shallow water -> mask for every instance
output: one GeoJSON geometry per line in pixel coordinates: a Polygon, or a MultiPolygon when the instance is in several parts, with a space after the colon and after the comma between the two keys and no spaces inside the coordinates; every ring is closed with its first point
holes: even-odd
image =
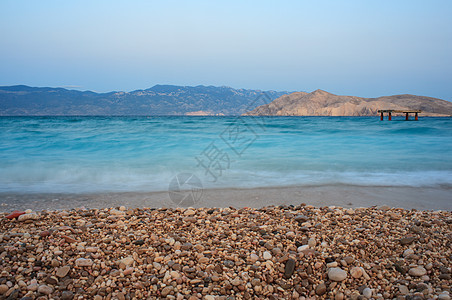
{"type": "Polygon", "coordinates": [[[392,121],[381,121],[376,117],[151,117],[0,117],[0,193],[90,193],[167,191],[171,181],[180,173],[195,174],[203,188],[253,188],[258,187],[343,185],[411,187],[452,187],[452,118],[421,118],[416,122],[396,118],[392,121]]]}

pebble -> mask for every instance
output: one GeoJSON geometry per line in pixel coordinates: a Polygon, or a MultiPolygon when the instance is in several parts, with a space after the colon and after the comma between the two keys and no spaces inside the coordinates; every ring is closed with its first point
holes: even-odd
{"type": "Polygon", "coordinates": [[[285,278],[290,278],[293,274],[295,269],[296,261],[294,259],[290,258],[286,261],[284,273],[285,278]]]}
{"type": "Polygon", "coordinates": [[[413,268],[412,268],[408,271],[409,275],[413,276],[420,277],[426,274],[427,272],[427,271],[424,267],[420,266],[417,267],[413,268]]]}
{"type": "Polygon", "coordinates": [[[362,295],[368,299],[370,299],[372,296],[372,291],[371,289],[367,287],[367,288],[364,289],[362,293],[362,295]]]}
{"type": "Polygon", "coordinates": [[[93,265],[93,261],[91,259],[79,258],[75,261],[75,264],[80,267],[91,267],[93,265]]]}
{"type": "Polygon", "coordinates": [[[56,276],[62,278],[66,276],[69,272],[71,268],[69,268],[71,267],[67,265],[62,267],[61,267],[57,269],[56,274],[56,276]]]}
{"type": "Polygon", "coordinates": [[[61,299],[64,300],[69,300],[73,299],[74,295],[75,294],[71,291],[63,291],[61,295],[61,299]]]}
{"type": "Polygon", "coordinates": [[[0,287],[0,294],[5,294],[9,289],[9,287],[5,284],[1,284],[0,287]]]}
{"type": "Polygon", "coordinates": [[[321,283],[317,285],[315,289],[315,293],[320,296],[324,294],[325,294],[326,290],[326,285],[323,283],[321,283]]]}
{"type": "Polygon", "coordinates": [[[6,216],[6,218],[11,219],[17,218],[21,215],[25,214],[25,211],[20,211],[16,210],[10,213],[10,214],[6,216]]]}
{"type": "Polygon", "coordinates": [[[59,211],[27,212],[40,218],[21,222],[0,217],[0,293],[0,298],[37,299],[128,299],[257,299],[403,299],[450,299],[448,291],[450,284],[451,266],[450,250],[445,242],[451,239],[452,212],[443,211],[434,212],[393,208],[383,211],[374,207],[350,209],[335,207],[315,207],[307,205],[284,205],[259,208],[133,208],[82,209],[59,211]],[[52,291],[47,295],[37,291],[46,287],[52,291]],[[412,269],[425,268],[415,276],[412,269]],[[67,243],[64,235],[75,240],[67,243]]]}
{"type": "Polygon", "coordinates": [[[347,272],[343,270],[340,268],[330,268],[328,272],[328,276],[330,280],[337,281],[342,281],[346,279],[347,277],[347,272]]]}
{"type": "Polygon", "coordinates": [[[272,259],[272,254],[270,252],[266,251],[263,253],[263,257],[265,260],[269,260],[272,259]]]}
{"type": "Polygon", "coordinates": [[[27,214],[23,214],[19,216],[18,217],[18,221],[35,220],[39,219],[39,215],[35,213],[27,213],[29,214],[25,213],[27,214]]]}
{"type": "Polygon", "coordinates": [[[416,240],[416,237],[414,236],[407,236],[401,239],[400,240],[400,244],[402,245],[406,245],[410,244],[416,240]]]}
{"type": "Polygon", "coordinates": [[[414,254],[414,250],[410,249],[406,249],[403,253],[403,257],[406,257],[410,255],[414,254]]]}
{"type": "Polygon", "coordinates": [[[351,276],[354,278],[360,278],[363,274],[363,272],[361,268],[359,267],[353,267],[350,271],[351,276]]]}
{"type": "Polygon", "coordinates": [[[45,295],[49,295],[53,292],[53,288],[49,286],[45,285],[40,285],[38,288],[38,292],[45,295]]]}

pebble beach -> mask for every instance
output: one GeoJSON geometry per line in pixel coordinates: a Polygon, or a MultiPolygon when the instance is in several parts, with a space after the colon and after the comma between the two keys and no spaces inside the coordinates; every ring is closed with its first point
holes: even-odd
{"type": "Polygon", "coordinates": [[[450,299],[452,248],[452,213],[448,211],[433,211],[409,210],[385,206],[364,208],[318,207],[302,204],[297,206],[286,205],[257,208],[130,208],[122,207],[99,209],[78,209],[34,212],[30,210],[2,213],[0,223],[0,299],[249,299],[450,299]]]}

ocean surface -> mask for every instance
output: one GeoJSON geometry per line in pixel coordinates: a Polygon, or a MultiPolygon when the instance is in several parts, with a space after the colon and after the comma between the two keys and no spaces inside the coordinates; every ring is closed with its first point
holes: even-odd
{"type": "Polygon", "coordinates": [[[429,118],[421,116],[419,121],[406,121],[402,118],[395,118],[391,121],[380,121],[378,117],[0,117],[0,193],[83,193],[167,191],[171,183],[193,175],[202,188],[242,188],[298,186],[347,185],[367,186],[452,187],[452,118],[429,118]]]}

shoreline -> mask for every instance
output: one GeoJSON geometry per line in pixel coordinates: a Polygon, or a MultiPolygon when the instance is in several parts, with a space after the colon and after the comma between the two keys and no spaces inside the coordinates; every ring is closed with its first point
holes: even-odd
{"type": "MultiPolygon", "coordinates": [[[[385,205],[391,207],[398,207],[407,209],[428,210],[452,210],[452,188],[448,186],[444,187],[405,187],[338,185],[324,185],[320,186],[304,186],[270,187],[245,189],[241,188],[229,188],[207,189],[203,190],[201,198],[195,204],[179,206],[208,207],[249,207],[258,208],[271,205],[298,205],[302,203],[318,207],[325,206],[352,207],[368,207],[385,205]]],[[[123,192],[78,194],[70,193],[0,193],[0,212],[7,212],[17,209],[23,210],[32,209],[36,211],[43,210],[72,209],[77,207],[102,208],[119,206],[136,207],[150,207],[154,208],[169,207],[178,207],[177,203],[171,200],[168,191],[162,192],[123,192]]]]}

